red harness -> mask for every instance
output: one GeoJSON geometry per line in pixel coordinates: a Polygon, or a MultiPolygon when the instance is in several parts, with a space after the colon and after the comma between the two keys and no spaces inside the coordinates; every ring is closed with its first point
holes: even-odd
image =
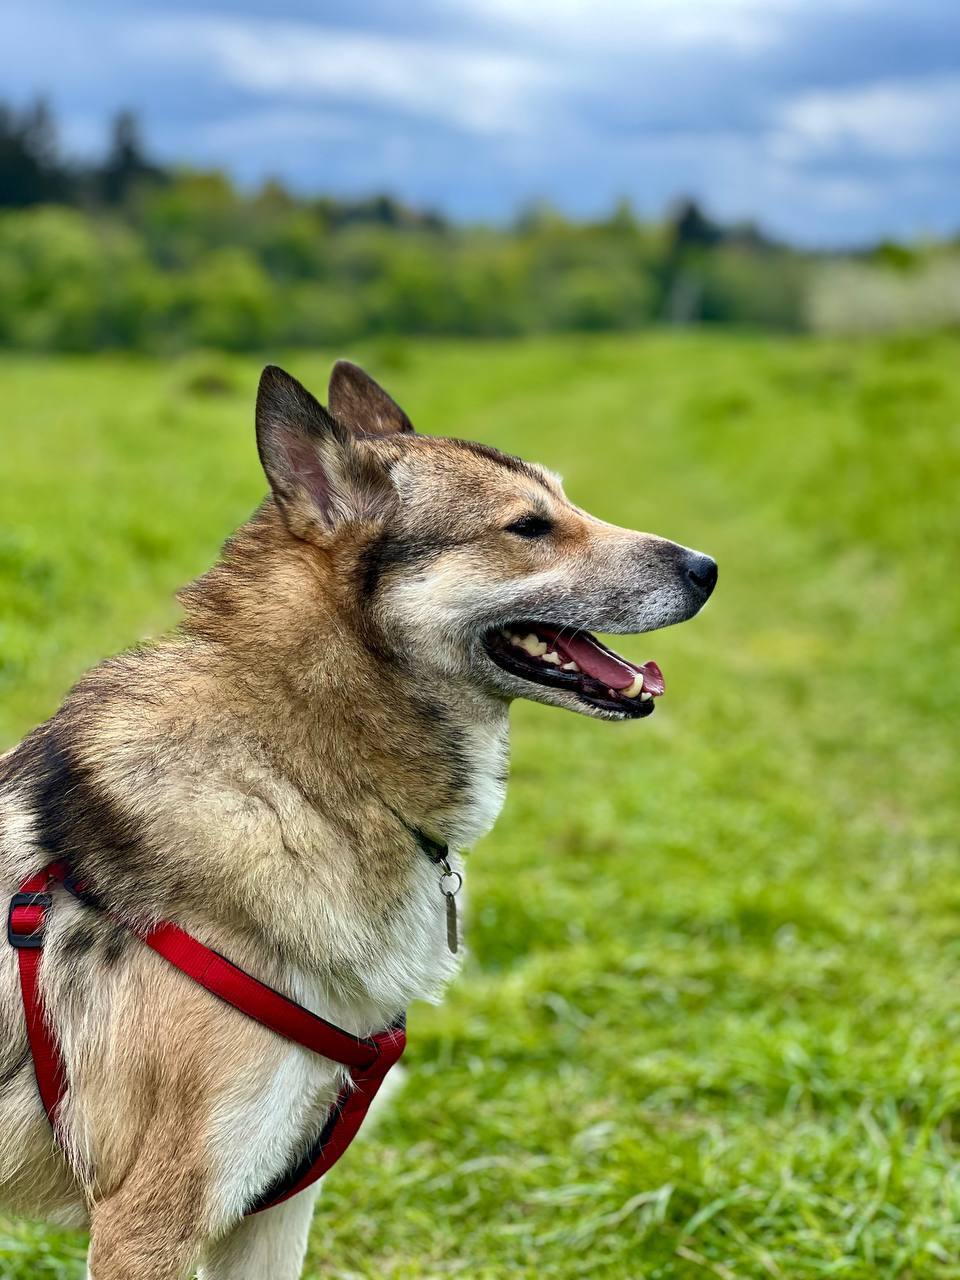
{"type": "MultiPolygon", "coordinates": [[[[254,1213],[283,1202],[315,1182],[330,1169],[352,1142],[386,1074],[403,1053],[406,1041],[404,1018],[394,1026],[368,1038],[359,1038],[328,1022],[253,977],[170,922],[162,922],[145,931],[133,931],[140,940],[205,989],[276,1034],[349,1069],[350,1079],[338,1096],[317,1140],[297,1166],[286,1173],[256,1199],[246,1212],[254,1213]]],[[[7,939],[17,951],[28,1040],[41,1099],[54,1131],[67,1086],[64,1064],[44,1011],[39,984],[47,912],[53,904],[52,888],[59,883],[81,901],[92,905],[70,875],[66,862],[55,862],[24,881],[10,902],[7,939]]]]}

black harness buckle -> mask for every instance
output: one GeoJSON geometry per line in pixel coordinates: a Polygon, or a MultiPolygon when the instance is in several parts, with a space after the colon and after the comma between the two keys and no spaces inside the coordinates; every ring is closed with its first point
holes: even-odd
{"type": "Polygon", "coordinates": [[[44,917],[39,924],[33,922],[28,931],[22,932],[17,929],[14,914],[18,908],[32,907],[41,908],[45,913],[52,905],[52,895],[48,892],[39,891],[25,893],[21,892],[14,894],[10,901],[7,925],[7,941],[14,949],[39,949],[43,946],[46,921],[44,917]]]}

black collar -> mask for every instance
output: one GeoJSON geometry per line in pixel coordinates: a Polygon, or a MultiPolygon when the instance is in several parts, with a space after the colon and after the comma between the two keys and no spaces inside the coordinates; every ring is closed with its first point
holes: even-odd
{"type": "Polygon", "coordinates": [[[449,852],[448,846],[435,841],[420,829],[409,828],[420,849],[433,864],[439,866],[447,862],[449,852]]]}
{"type": "Polygon", "coordinates": [[[389,805],[387,806],[401,824],[411,835],[423,854],[435,865],[446,868],[448,864],[449,850],[448,846],[433,839],[420,829],[409,824],[396,809],[389,805]]]}

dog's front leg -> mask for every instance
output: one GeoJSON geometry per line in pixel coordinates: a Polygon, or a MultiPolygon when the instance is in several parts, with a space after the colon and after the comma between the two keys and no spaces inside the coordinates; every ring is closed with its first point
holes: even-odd
{"type": "Polygon", "coordinates": [[[246,1218],[226,1235],[207,1246],[199,1273],[200,1280],[300,1280],[309,1230],[319,1186],[305,1190],[281,1205],[246,1218]]]}
{"type": "Polygon", "coordinates": [[[148,1171],[139,1167],[117,1193],[96,1204],[91,1213],[90,1246],[88,1261],[88,1280],[182,1280],[191,1275],[201,1249],[204,1231],[200,1218],[199,1185],[195,1179],[164,1178],[164,1169],[155,1177],[138,1176],[148,1171]]]}

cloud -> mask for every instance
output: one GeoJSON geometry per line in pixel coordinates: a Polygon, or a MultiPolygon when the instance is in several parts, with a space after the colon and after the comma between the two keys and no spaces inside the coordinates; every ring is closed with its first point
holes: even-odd
{"type": "Polygon", "coordinates": [[[783,33],[782,14],[797,7],[800,0],[594,0],[593,4],[578,0],[465,0],[462,6],[474,19],[507,31],[530,33],[548,46],[561,43],[578,50],[604,48],[641,52],[652,49],[709,47],[755,52],[779,43],[783,33]]]}
{"type": "Polygon", "coordinates": [[[783,156],[796,160],[858,152],[885,159],[915,161],[949,152],[960,158],[957,127],[960,120],[960,76],[910,82],[885,82],[859,87],[802,94],[783,106],[780,122],[782,132],[777,143],[783,156]]]}
{"type": "Polygon", "coordinates": [[[218,74],[234,87],[260,96],[293,99],[330,99],[391,108],[478,133],[508,133],[529,127],[541,96],[554,80],[547,66],[523,55],[400,36],[386,36],[297,23],[182,17],[152,19],[136,24],[128,38],[131,48],[178,60],[190,49],[192,58],[211,59],[218,74]]]}

